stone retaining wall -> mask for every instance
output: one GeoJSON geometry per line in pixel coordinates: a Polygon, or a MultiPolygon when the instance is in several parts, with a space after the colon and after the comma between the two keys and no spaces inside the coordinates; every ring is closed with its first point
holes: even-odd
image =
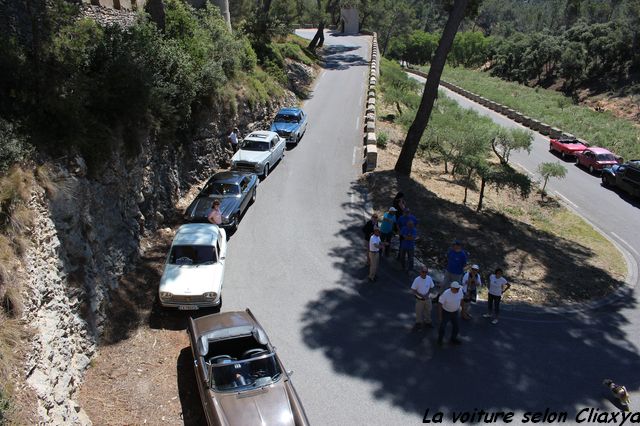
{"type": "Polygon", "coordinates": [[[364,146],[365,144],[363,167],[363,172],[367,172],[375,170],[377,163],[377,149],[376,126],[376,103],[377,85],[379,78],[379,52],[377,38],[377,33],[373,33],[372,40],[370,64],[369,83],[367,91],[367,101],[365,113],[365,131],[364,146]]]}

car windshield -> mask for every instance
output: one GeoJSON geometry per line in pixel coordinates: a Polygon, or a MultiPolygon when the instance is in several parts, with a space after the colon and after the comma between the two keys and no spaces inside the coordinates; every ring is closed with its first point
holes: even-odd
{"type": "Polygon", "coordinates": [[[169,264],[182,265],[190,265],[211,264],[217,262],[215,250],[213,246],[177,245],[172,247],[169,259],[169,264]]]}
{"type": "Polygon", "coordinates": [[[244,145],[242,147],[243,150],[252,151],[268,151],[269,149],[269,143],[267,142],[262,141],[248,140],[249,141],[245,141],[244,145]]]}
{"type": "Polygon", "coordinates": [[[229,196],[234,196],[240,194],[240,190],[239,185],[231,183],[211,182],[203,189],[203,194],[209,196],[222,196],[220,197],[229,196]]]}
{"type": "Polygon", "coordinates": [[[598,154],[596,157],[598,161],[616,161],[616,159],[614,155],[609,153],[610,154],[598,154]]]}
{"type": "Polygon", "coordinates": [[[580,143],[576,140],[559,140],[560,143],[565,144],[577,144],[580,143]]]}
{"type": "Polygon", "coordinates": [[[220,391],[236,391],[268,385],[278,380],[281,374],[281,370],[275,358],[275,353],[264,355],[251,359],[238,361],[231,359],[226,359],[212,365],[211,380],[210,384],[211,388],[220,391]]]}
{"type": "Polygon", "coordinates": [[[297,123],[299,121],[297,117],[295,115],[283,114],[277,114],[275,118],[275,122],[293,123],[297,123]]]}

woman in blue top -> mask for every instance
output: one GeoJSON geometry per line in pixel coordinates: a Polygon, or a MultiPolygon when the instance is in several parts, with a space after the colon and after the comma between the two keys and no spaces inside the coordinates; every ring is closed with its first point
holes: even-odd
{"type": "Polygon", "coordinates": [[[390,246],[390,242],[393,234],[394,227],[396,223],[396,218],[395,214],[397,210],[393,207],[390,207],[388,212],[384,214],[380,227],[381,239],[384,244],[384,255],[387,256],[389,255],[390,246]]]}

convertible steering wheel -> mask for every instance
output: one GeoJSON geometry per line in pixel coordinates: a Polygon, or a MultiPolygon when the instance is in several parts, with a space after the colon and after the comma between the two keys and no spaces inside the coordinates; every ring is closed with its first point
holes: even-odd
{"type": "Polygon", "coordinates": [[[229,361],[230,362],[234,361],[234,357],[233,359],[230,355],[220,355],[212,357],[207,361],[212,364],[216,364],[225,363],[225,361],[229,361]]]}
{"type": "Polygon", "coordinates": [[[253,348],[255,349],[250,349],[246,351],[242,354],[242,359],[249,359],[255,357],[259,355],[267,354],[268,350],[260,348],[253,348]]]}

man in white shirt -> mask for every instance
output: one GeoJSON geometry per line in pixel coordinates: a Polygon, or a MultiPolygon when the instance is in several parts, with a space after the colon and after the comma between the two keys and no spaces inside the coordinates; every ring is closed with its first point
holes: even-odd
{"type": "Polygon", "coordinates": [[[463,294],[461,290],[461,286],[457,281],[453,281],[450,285],[450,288],[444,291],[439,298],[439,308],[438,317],[440,323],[437,344],[442,345],[445,329],[448,322],[452,323],[453,328],[450,342],[453,344],[458,344],[462,343],[457,337],[459,329],[458,312],[460,310],[463,294]]]}
{"type": "Polygon", "coordinates": [[[484,314],[483,317],[488,318],[493,317],[492,324],[497,324],[499,315],[499,307],[502,296],[511,286],[503,276],[503,271],[501,268],[497,268],[494,273],[495,274],[490,275],[488,287],[489,287],[488,302],[488,313],[484,314]]]}
{"type": "Polygon", "coordinates": [[[379,262],[380,249],[382,245],[379,228],[374,228],[373,234],[369,240],[369,273],[368,278],[370,282],[375,281],[379,262]]]}
{"type": "Polygon", "coordinates": [[[238,149],[238,138],[239,132],[238,128],[234,128],[231,132],[229,136],[229,137],[234,154],[238,149]]]}
{"type": "Polygon", "coordinates": [[[428,271],[427,266],[423,266],[420,271],[420,275],[416,277],[411,286],[411,290],[416,299],[415,312],[416,317],[415,322],[415,330],[420,329],[423,325],[430,328],[432,327],[431,312],[431,304],[430,292],[435,286],[431,277],[427,275],[428,271]]]}
{"type": "Polygon", "coordinates": [[[462,279],[462,291],[464,295],[461,315],[463,319],[470,320],[472,317],[469,312],[471,302],[475,303],[477,296],[477,289],[483,284],[479,272],[479,266],[475,263],[469,271],[465,273],[462,279]]]}

